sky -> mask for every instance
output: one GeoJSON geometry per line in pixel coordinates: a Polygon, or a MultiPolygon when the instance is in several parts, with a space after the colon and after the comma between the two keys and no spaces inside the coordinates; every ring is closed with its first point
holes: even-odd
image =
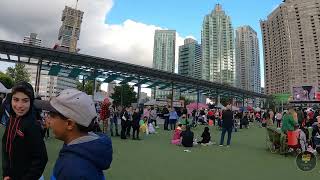
{"type": "MultiPolygon", "coordinates": [[[[266,18],[283,0],[171,0],[79,0],[79,9],[84,11],[84,15],[78,47],[81,49],[80,53],[112,59],[152,67],[153,38],[155,29],[173,29],[177,31],[176,48],[183,44],[183,40],[188,37],[193,37],[200,42],[201,40],[201,29],[203,18],[212,11],[217,3],[221,4],[223,9],[231,18],[234,29],[243,25],[250,25],[257,32],[260,43],[260,54],[262,85],[264,87],[263,55],[261,33],[259,21],[266,18]]],[[[0,14],[0,39],[11,41],[22,42],[24,36],[29,35],[30,32],[38,33],[43,42],[44,46],[51,47],[58,42],[57,37],[61,23],[60,18],[65,5],[74,7],[76,0],[30,0],[26,1],[14,0],[1,0],[0,5],[1,9],[0,14]]],[[[11,64],[0,62],[0,71],[4,71],[11,64]]],[[[178,62],[176,57],[176,66],[178,62]]]]}

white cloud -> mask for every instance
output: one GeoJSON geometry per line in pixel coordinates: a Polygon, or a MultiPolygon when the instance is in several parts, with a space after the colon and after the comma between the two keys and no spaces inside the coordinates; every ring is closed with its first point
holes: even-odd
{"type": "MultiPolygon", "coordinates": [[[[81,0],[77,8],[84,11],[84,15],[78,47],[81,49],[80,53],[107,58],[150,67],[152,66],[154,33],[155,29],[167,29],[165,28],[128,19],[120,24],[106,24],[105,18],[112,8],[114,1],[110,0],[81,0]]],[[[57,38],[59,29],[61,25],[61,15],[65,5],[75,7],[75,0],[30,0],[26,1],[14,0],[1,0],[0,5],[1,9],[0,14],[0,39],[4,40],[22,42],[24,36],[28,35],[32,32],[38,33],[39,37],[42,41],[44,46],[51,47],[58,42],[57,38]]],[[[178,47],[183,44],[184,38],[177,33],[176,40],[176,66],[175,70],[177,73],[178,61],[178,47]]],[[[4,70],[11,64],[1,62],[0,70],[4,70]]],[[[193,36],[186,36],[194,38],[193,36]]]]}
{"type": "MultiPolygon", "coordinates": [[[[154,32],[157,29],[166,29],[150,24],[146,24],[129,19],[120,24],[105,24],[105,17],[110,11],[113,5],[113,0],[82,0],[79,4],[78,8],[84,12],[83,23],[81,27],[81,31],[80,40],[77,46],[81,49],[80,53],[88,54],[127,62],[152,67],[153,42],[154,32]]],[[[54,43],[58,41],[57,38],[58,31],[61,24],[60,17],[65,5],[74,6],[75,0],[54,0],[30,0],[21,2],[20,0],[1,0],[0,5],[1,9],[0,14],[1,19],[0,24],[3,24],[0,28],[0,39],[21,42],[24,36],[32,32],[38,33],[40,38],[43,40],[45,46],[52,47],[54,43]],[[51,7],[49,8],[42,8],[44,7],[51,7]]],[[[183,45],[183,38],[177,33],[176,46],[183,45]]],[[[177,47],[176,52],[176,64],[177,66],[178,49],[177,47]]]]}

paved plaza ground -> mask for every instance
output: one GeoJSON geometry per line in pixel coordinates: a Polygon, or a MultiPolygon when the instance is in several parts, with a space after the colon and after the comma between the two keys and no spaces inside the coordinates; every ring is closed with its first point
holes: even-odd
{"type": "MultiPolygon", "coordinates": [[[[158,134],[146,136],[143,140],[139,141],[127,140],[122,140],[118,137],[112,138],[114,152],[113,157],[114,158],[110,169],[106,173],[108,180],[167,180],[171,179],[178,180],[210,180],[214,179],[227,180],[258,180],[314,180],[320,178],[320,168],[319,164],[313,172],[303,172],[298,170],[293,157],[285,157],[278,154],[272,154],[265,149],[265,128],[253,127],[233,134],[232,144],[230,148],[214,145],[206,147],[201,146],[190,148],[191,152],[184,152],[185,148],[176,146],[170,144],[171,132],[158,130],[158,134]]],[[[60,148],[62,144],[57,140],[50,138],[46,143],[49,157],[49,161],[44,174],[46,179],[49,179],[51,173],[60,148]]],[[[210,129],[214,141],[217,142],[220,137],[220,133],[215,127],[210,129]]],[[[198,138],[201,134],[204,126],[198,126],[194,131],[198,138]]],[[[1,126],[0,131],[1,138],[4,130],[1,126]]]]}

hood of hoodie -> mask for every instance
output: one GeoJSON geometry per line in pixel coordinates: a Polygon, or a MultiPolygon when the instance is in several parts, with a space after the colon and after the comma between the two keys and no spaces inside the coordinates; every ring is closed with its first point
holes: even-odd
{"type": "MultiPolygon", "coordinates": [[[[92,163],[97,169],[104,170],[109,168],[112,160],[112,155],[113,151],[112,148],[112,144],[110,138],[104,135],[96,135],[97,137],[96,139],[85,142],[74,143],[69,145],[64,145],[60,152],[59,156],[62,156],[75,155],[85,159],[92,163]]],[[[92,134],[90,135],[88,136],[92,136],[92,134]]]]}

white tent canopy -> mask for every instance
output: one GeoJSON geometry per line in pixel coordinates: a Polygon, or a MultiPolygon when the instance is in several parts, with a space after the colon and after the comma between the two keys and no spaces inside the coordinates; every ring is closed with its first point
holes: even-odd
{"type": "Polygon", "coordinates": [[[6,93],[6,94],[11,92],[11,89],[7,89],[0,81],[0,93],[6,93]]]}
{"type": "Polygon", "coordinates": [[[151,99],[151,100],[143,104],[146,106],[150,106],[157,105],[157,103],[155,99],[151,99]]]}

